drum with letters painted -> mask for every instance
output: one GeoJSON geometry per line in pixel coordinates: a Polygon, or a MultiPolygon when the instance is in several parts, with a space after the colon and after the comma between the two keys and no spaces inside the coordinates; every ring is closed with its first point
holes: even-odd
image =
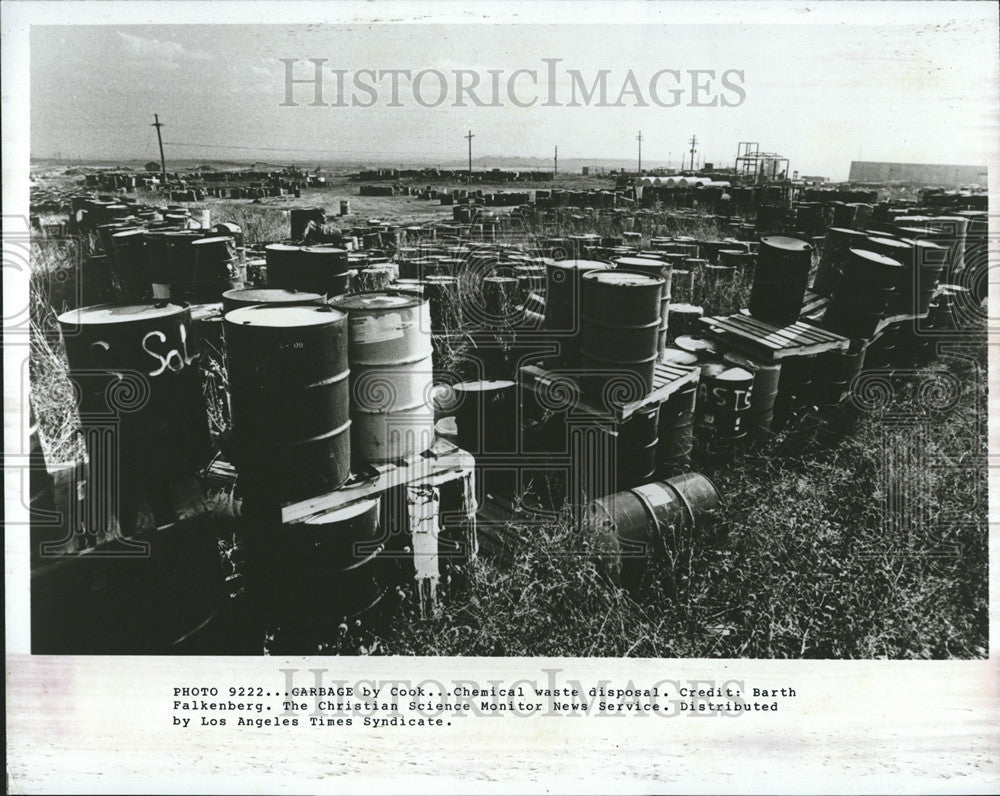
{"type": "Polygon", "coordinates": [[[194,472],[207,462],[210,451],[208,421],[198,368],[199,353],[189,307],[164,301],[146,304],[104,304],[67,311],[58,318],[70,368],[70,378],[78,397],[81,423],[90,456],[91,476],[112,477],[113,451],[117,450],[117,474],[125,479],[142,477],[147,484],[157,480],[167,482],[194,472]]]}

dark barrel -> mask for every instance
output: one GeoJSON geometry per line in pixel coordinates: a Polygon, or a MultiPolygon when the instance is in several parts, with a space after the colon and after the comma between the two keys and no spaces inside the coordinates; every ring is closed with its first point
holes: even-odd
{"type": "Polygon", "coordinates": [[[580,325],[582,282],[583,275],[592,271],[609,269],[610,265],[600,261],[568,259],[551,262],[546,265],[546,298],[544,327],[551,339],[560,344],[560,352],[553,357],[553,364],[558,367],[573,368],[579,366],[581,338],[580,325]]]}
{"type": "Polygon", "coordinates": [[[182,283],[180,291],[183,298],[193,303],[208,303],[220,301],[223,293],[243,286],[240,264],[233,238],[227,236],[206,237],[192,241],[190,246],[193,257],[193,268],[189,282],[182,283]]]}
{"type": "Polygon", "coordinates": [[[852,383],[865,366],[868,347],[865,341],[855,341],[848,350],[832,351],[818,355],[816,359],[816,371],[812,387],[815,403],[819,406],[830,406],[839,404],[850,395],[852,383]]]}
{"type": "Polygon", "coordinates": [[[671,477],[690,471],[694,439],[694,415],[697,397],[697,383],[691,383],[676,392],[661,404],[658,429],[657,474],[661,477],[671,477]]]}
{"type": "Polygon", "coordinates": [[[802,307],[804,293],[807,285],[813,249],[811,245],[798,239],[785,237],[765,237],[761,239],[749,302],[749,309],[752,317],[779,327],[784,327],[797,321],[802,307]]]}
{"type": "MultiPolygon", "coordinates": [[[[130,484],[155,487],[192,473],[206,464],[210,451],[208,422],[197,363],[199,357],[189,307],[165,302],[129,305],[106,304],[72,310],[58,317],[69,364],[69,374],[78,394],[81,424],[88,444],[92,438],[87,429],[114,425],[119,454],[120,496],[124,505],[139,496],[127,493],[130,484]]],[[[88,445],[92,474],[103,466],[113,467],[104,447],[88,445]]]]}
{"type": "Polygon", "coordinates": [[[269,600],[269,626],[278,638],[283,653],[306,654],[316,651],[316,642],[336,638],[336,628],[349,620],[364,620],[380,603],[388,587],[390,562],[382,555],[386,545],[380,521],[380,500],[376,498],[353,503],[304,521],[266,528],[260,541],[261,564],[269,600]]]}
{"type": "Polygon", "coordinates": [[[826,231],[817,272],[812,285],[812,290],[820,295],[829,296],[839,280],[842,269],[842,261],[846,258],[848,250],[853,246],[858,245],[867,238],[865,233],[853,229],[834,226],[826,231]]]}
{"type": "Polygon", "coordinates": [[[879,322],[884,316],[902,265],[897,261],[874,252],[851,248],[843,264],[843,272],[835,288],[823,317],[823,325],[828,329],[851,339],[868,339],[873,335],[879,322]]]}
{"type": "Polygon", "coordinates": [[[897,271],[896,280],[886,311],[887,316],[916,314],[919,305],[918,292],[918,275],[915,267],[916,247],[915,242],[883,237],[869,237],[864,244],[865,248],[890,258],[900,263],[903,267],[897,271]]]}
{"type": "Polygon", "coordinates": [[[476,456],[512,454],[518,452],[518,430],[519,426],[517,386],[512,380],[462,382],[454,385],[456,402],[455,413],[458,446],[476,456]]]}
{"type": "Polygon", "coordinates": [[[704,315],[703,307],[685,303],[671,303],[669,310],[668,325],[668,344],[680,337],[684,337],[696,334],[702,327],[699,319],[704,315]]]}
{"type": "Polygon", "coordinates": [[[753,387],[754,374],[740,367],[728,367],[723,364],[711,363],[702,367],[696,410],[696,425],[712,441],[724,442],[743,438],[747,433],[747,419],[753,387]]]}
{"type": "Polygon", "coordinates": [[[122,288],[122,301],[141,301],[148,300],[152,294],[149,274],[147,249],[144,230],[135,229],[118,232],[112,235],[112,255],[116,266],[115,270],[122,288]]]}
{"type": "Polygon", "coordinates": [[[293,240],[301,240],[305,235],[306,230],[310,222],[320,227],[326,222],[326,214],[324,208],[294,208],[290,210],[290,238],[293,240]]]}
{"type": "Polygon", "coordinates": [[[201,233],[194,230],[174,230],[165,233],[166,245],[167,274],[169,278],[170,296],[176,299],[182,300],[188,285],[194,280],[194,252],[192,248],[193,242],[201,238],[201,233]]]}
{"type": "Polygon", "coordinates": [[[280,306],[315,305],[323,303],[325,297],[316,293],[275,288],[240,288],[227,291],[222,295],[223,310],[227,312],[242,307],[259,305],[280,306]]]}
{"type": "Polygon", "coordinates": [[[652,481],[656,474],[659,433],[659,422],[660,404],[653,404],[636,411],[618,426],[616,452],[616,480],[619,489],[628,489],[652,481]]]}
{"type": "Polygon", "coordinates": [[[668,344],[669,326],[669,312],[672,295],[672,285],[673,265],[669,261],[634,257],[618,258],[615,263],[619,271],[632,271],[649,275],[662,277],[665,283],[661,295],[660,311],[661,315],[661,323],[658,335],[658,353],[662,353],[668,344]]]}
{"type": "Polygon", "coordinates": [[[599,390],[616,377],[611,371],[636,375],[646,394],[652,389],[654,369],[659,350],[659,331],[661,324],[661,300],[666,281],[661,277],[621,271],[598,271],[584,275],[582,280],[581,345],[581,363],[585,368],[597,371],[609,371],[605,377],[597,375],[592,390],[599,390]]]}
{"type": "Polygon", "coordinates": [[[224,321],[234,430],[238,449],[240,477],[267,502],[290,502],[337,489],[348,478],[350,469],[350,441],[348,345],[347,315],[329,306],[264,306],[241,307],[226,314],[224,321]]]}

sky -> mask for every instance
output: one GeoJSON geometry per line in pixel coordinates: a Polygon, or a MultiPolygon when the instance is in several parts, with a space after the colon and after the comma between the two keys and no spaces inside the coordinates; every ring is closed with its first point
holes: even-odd
{"type": "Polygon", "coordinates": [[[729,166],[740,141],[759,141],[761,150],[782,153],[799,173],[845,180],[852,159],[980,165],[988,163],[997,143],[996,26],[965,18],[949,19],[945,8],[936,24],[868,21],[787,25],[740,20],[727,24],[570,24],[170,25],[32,26],[30,40],[30,120],[32,157],[157,159],[153,113],[162,120],[167,159],[325,160],[345,159],[391,167],[417,158],[461,163],[467,155],[466,132],[473,131],[473,156],[551,157],[557,145],[560,159],[636,158],[638,131],[643,132],[643,165],[676,164],[696,134],[698,159],[729,166]],[[410,82],[402,78],[398,106],[393,106],[389,78],[371,79],[378,96],[350,88],[356,73],[363,70],[439,70],[449,82],[446,100],[434,108],[438,79],[428,72],[417,103],[410,82]],[[455,105],[454,70],[470,70],[481,79],[478,96],[490,104],[490,70],[500,70],[499,106],[455,105]],[[573,80],[570,70],[577,70],[587,87],[605,71],[610,105],[634,74],[633,90],[611,107],[597,107],[597,95],[573,108],[567,105],[573,80]],[[315,75],[309,59],[322,59],[324,107],[312,107],[314,86],[292,86],[294,107],[286,106],[285,59],[292,59],[296,79],[315,75]],[[540,84],[523,73],[515,80],[515,100],[538,99],[529,107],[517,107],[506,92],[507,79],[518,69],[536,71],[540,84]],[[667,103],[671,86],[683,89],[675,108],[653,103],[648,85],[657,73],[660,99],[667,103]],[[558,58],[555,89],[562,106],[547,105],[547,62],[558,58]],[[345,70],[347,107],[336,107],[336,69],[345,70]],[[743,94],[719,83],[724,72],[743,94]],[[708,85],[699,95],[691,87],[697,78],[708,85]],[[371,107],[351,106],[353,96],[371,107]],[[717,105],[692,107],[715,98],[717,105]]]}

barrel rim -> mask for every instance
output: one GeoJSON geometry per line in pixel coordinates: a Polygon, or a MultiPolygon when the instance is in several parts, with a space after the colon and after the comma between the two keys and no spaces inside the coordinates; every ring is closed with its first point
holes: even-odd
{"type": "Polygon", "coordinates": [[[230,310],[224,314],[224,321],[233,328],[287,329],[319,327],[337,324],[347,319],[346,314],[328,304],[278,305],[270,304],[255,304],[230,310]],[[310,315],[317,316],[311,322],[293,323],[268,323],[258,315],[247,320],[235,316],[242,313],[249,315],[254,313],[293,314],[301,314],[304,318],[310,315]]]}
{"type": "Polygon", "coordinates": [[[57,316],[58,323],[65,326],[98,326],[133,323],[161,318],[167,318],[183,314],[190,311],[190,305],[186,302],[175,302],[171,300],[165,300],[146,303],[139,302],[133,303],[122,303],[110,302],[71,309],[57,316]],[[128,317],[105,317],[98,319],[83,315],[91,311],[127,310],[138,308],[151,308],[162,311],[142,315],[134,314],[128,317]]]}

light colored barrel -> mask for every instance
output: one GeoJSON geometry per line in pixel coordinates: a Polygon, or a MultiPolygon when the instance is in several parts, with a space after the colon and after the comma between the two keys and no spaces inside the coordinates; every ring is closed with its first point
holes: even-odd
{"type": "Polygon", "coordinates": [[[432,400],[433,373],[429,302],[414,296],[383,293],[368,293],[336,298],[331,303],[349,315],[349,344],[348,355],[351,371],[352,452],[356,463],[362,465],[404,458],[427,449],[434,440],[434,416],[432,400]]]}

